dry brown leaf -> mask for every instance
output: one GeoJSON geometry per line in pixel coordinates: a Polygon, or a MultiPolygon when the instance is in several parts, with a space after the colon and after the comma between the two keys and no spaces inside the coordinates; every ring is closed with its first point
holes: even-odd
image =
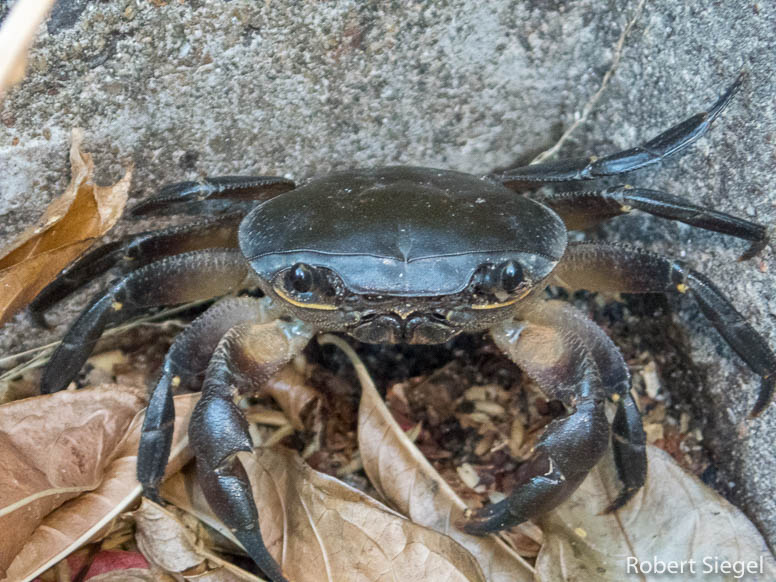
{"type": "Polygon", "coordinates": [[[105,468],[112,460],[117,446],[124,437],[133,418],[144,405],[144,399],[136,392],[102,388],[83,392],[65,392],[13,402],[0,407],[0,464],[4,469],[0,476],[0,530],[15,533],[0,537],[0,568],[5,569],[43,518],[66,501],[98,486],[105,468]]]}
{"type": "MultiPolygon", "coordinates": [[[[71,554],[48,571],[35,579],[35,582],[75,582],[82,579],[91,582],[98,580],[124,581],[141,580],[149,580],[147,576],[151,573],[149,563],[139,552],[133,551],[111,550],[98,549],[92,546],[83,548],[71,554]]],[[[176,582],[171,578],[166,578],[156,577],[153,582],[176,582]]]]}
{"type": "Polygon", "coordinates": [[[120,217],[127,199],[132,172],[129,168],[123,178],[112,186],[105,187],[97,186],[93,183],[94,164],[91,155],[80,151],[83,134],[81,130],[73,129],[70,155],[72,177],[66,191],[51,203],[37,223],[23,232],[0,253],[0,325],[25,306],[66,266],[80,255],[98,238],[105,234],[120,217]]]}
{"type": "Polygon", "coordinates": [[[4,47],[0,53],[0,97],[9,88],[23,79],[27,58],[27,52],[32,44],[39,25],[45,18],[55,0],[19,0],[6,18],[0,31],[0,47],[4,47]]]}
{"type": "MultiPolygon", "coordinates": [[[[259,448],[251,454],[239,454],[251,479],[261,518],[261,530],[267,546],[281,565],[286,576],[295,582],[384,582],[473,581],[485,581],[480,569],[469,553],[450,538],[411,522],[363,493],[309,467],[293,452],[282,449],[259,448]]],[[[214,518],[191,472],[187,470],[172,477],[162,487],[162,495],[174,504],[193,513],[228,537],[234,539],[230,532],[214,518]]]]}
{"type": "Polygon", "coordinates": [[[224,582],[250,581],[261,582],[261,579],[226,562],[211,552],[204,549],[193,531],[188,527],[171,511],[161,507],[148,499],[143,499],[140,508],[132,513],[136,526],[136,539],[139,549],[150,563],[183,579],[201,582],[205,580],[224,582]],[[208,566],[208,561],[220,564],[216,569],[208,566]]]}
{"type": "Polygon", "coordinates": [[[132,569],[110,571],[99,575],[88,578],[88,582],[160,582],[160,580],[151,570],[139,568],[130,568],[132,569]]]}
{"type": "Polygon", "coordinates": [[[741,574],[704,572],[704,559],[735,562],[754,561],[758,573],[748,572],[743,579],[753,582],[771,582],[776,579],[776,562],[758,531],[740,511],[679,466],[669,454],[655,447],[648,446],[649,471],[647,483],[631,502],[614,514],[600,514],[616,495],[618,488],[611,459],[607,456],[598,464],[576,492],[563,504],[542,521],[545,541],[536,562],[536,582],[583,581],[611,582],[662,580],[732,581],[741,579],[741,574]],[[637,574],[635,562],[628,571],[629,560],[685,563],[683,573],[637,574]],[[691,573],[689,560],[695,560],[691,573]]]}
{"type": "MultiPolygon", "coordinates": [[[[218,568],[196,575],[186,575],[185,580],[192,582],[235,582],[239,580],[243,580],[243,578],[237,578],[225,572],[224,568],[218,568]]],[[[261,582],[265,582],[264,579],[253,575],[249,580],[255,580],[261,582]]]]}
{"type": "Polygon", "coordinates": [[[284,412],[295,430],[304,430],[303,416],[307,411],[319,398],[319,393],[305,381],[305,377],[290,366],[286,366],[269,380],[262,391],[271,396],[284,412]]]}
{"type": "Polygon", "coordinates": [[[495,535],[483,537],[469,535],[452,526],[467,507],[410,440],[392,416],[380,396],[363,364],[347,343],[334,336],[323,336],[321,343],[333,343],[346,353],[355,367],[362,389],[358,418],[358,433],[359,449],[364,468],[372,484],[391,505],[415,522],[450,536],[472,553],[489,582],[502,582],[533,581],[533,568],[520,556],[495,535]]]}
{"type": "MultiPolygon", "coordinates": [[[[144,400],[138,391],[118,386],[106,386],[30,398],[0,406],[0,464],[14,468],[0,473],[0,530],[14,534],[0,536],[0,567],[7,568],[3,581],[23,580],[35,576],[108,528],[110,522],[138,496],[141,488],[136,479],[136,457],[143,417],[144,400]]],[[[178,470],[189,458],[186,439],[188,419],[199,394],[192,394],[175,397],[176,425],[168,474],[178,470]]]]}
{"type": "Polygon", "coordinates": [[[170,512],[150,500],[142,499],[140,507],[131,514],[136,526],[136,540],[138,548],[148,561],[166,571],[179,573],[200,566],[205,559],[197,550],[197,542],[195,534],[191,531],[170,512]]]}

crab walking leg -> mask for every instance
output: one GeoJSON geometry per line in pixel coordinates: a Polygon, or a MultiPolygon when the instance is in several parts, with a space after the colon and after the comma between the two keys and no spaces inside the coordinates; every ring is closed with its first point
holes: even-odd
{"type": "Polygon", "coordinates": [[[756,416],[771,402],[776,384],[776,356],[766,342],[707,277],[688,268],[683,261],[674,260],[646,251],[623,246],[599,243],[574,243],[569,245],[563,258],[553,274],[555,284],[575,289],[585,289],[593,291],[640,293],[671,292],[688,293],[694,298],[703,314],[714,326],[733,349],[761,379],[761,388],[751,415],[756,416]]]}
{"type": "Polygon", "coordinates": [[[314,330],[308,325],[296,320],[289,322],[277,320],[269,323],[244,324],[230,330],[221,340],[208,366],[201,397],[193,412],[189,428],[190,443],[195,456],[198,478],[208,503],[219,518],[228,526],[245,548],[250,556],[274,582],[286,582],[281,569],[269,553],[264,543],[259,526],[257,509],[252,495],[250,481],[236,453],[252,451],[252,443],[248,430],[248,423],[234,401],[242,395],[255,392],[275,373],[301,351],[314,335],[314,330]]]}
{"type": "Polygon", "coordinates": [[[173,389],[188,390],[199,390],[209,361],[222,337],[231,328],[247,322],[267,322],[279,316],[280,312],[269,298],[256,299],[244,297],[228,297],[218,302],[196,319],[182,332],[178,335],[165,357],[160,378],[151,394],[142,429],[138,454],[137,475],[146,496],[158,502],[158,487],[164,474],[171,447],[174,423],[173,389]]]}
{"type": "Polygon", "coordinates": [[[137,204],[131,211],[132,216],[141,216],[153,213],[176,213],[179,208],[188,210],[192,204],[204,204],[203,208],[207,208],[207,203],[215,201],[240,201],[257,202],[266,200],[295,188],[295,182],[282,177],[268,176],[219,176],[196,181],[189,181],[170,184],[162,188],[159,193],[137,204]]]}
{"type": "Polygon", "coordinates": [[[696,114],[641,145],[600,158],[593,156],[587,158],[569,159],[520,167],[492,176],[511,188],[519,189],[552,182],[592,180],[603,177],[622,174],[655,164],[670,156],[679,153],[706,133],[713,122],[727,106],[743,82],[745,74],[741,73],[719,98],[715,104],[707,111],[696,114]]]}
{"type": "Polygon", "coordinates": [[[210,248],[237,248],[237,231],[242,215],[233,214],[207,221],[159,230],[139,233],[101,246],[83,256],[60,273],[54,281],[44,288],[28,307],[30,313],[38,324],[46,328],[43,312],[98,276],[112,269],[122,274],[138,268],[167,256],[210,248]]]}
{"type": "Polygon", "coordinates": [[[54,280],[45,287],[33,300],[28,306],[27,310],[35,324],[43,328],[50,328],[45,319],[44,312],[94,278],[106,272],[119,262],[124,255],[123,248],[126,241],[118,240],[101,245],[83,255],[73,263],[61,271],[54,280]]]}
{"type": "Polygon", "coordinates": [[[767,230],[765,226],[731,215],[693,204],[681,198],[661,191],[637,188],[627,185],[620,185],[598,191],[565,192],[545,194],[541,193],[531,194],[531,198],[548,206],[560,215],[567,227],[572,230],[588,228],[600,222],[635,210],[639,210],[659,217],[678,221],[696,227],[737,237],[752,242],[752,246],[742,255],[741,260],[753,257],[762,250],[768,241],[767,230]]]}
{"type": "Polygon", "coordinates": [[[516,486],[506,499],[480,509],[460,524],[466,532],[479,535],[507,528],[550,510],[567,498],[581,483],[590,470],[608,449],[609,428],[604,409],[605,394],[599,373],[589,348],[571,331],[560,327],[542,325],[527,321],[511,320],[491,330],[495,343],[519,366],[537,382],[548,398],[559,400],[570,410],[568,414],[549,423],[529,459],[518,469],[516,486]]]}
{"type": "Polygon", "coordinates": [[[603,387],[609,399],[617,405],[612,427],[611,439],[616,469],[623,487],[606,511],[613,511],[623,506],[645,483],[647,470],[646,439],[640,413],[630,390],[631,386],[630,372],[621,352],[602,329],[578,310],[563,301],[549,301],[535,305],[526,316],[532,323],[557,328],[574,334],[576,341],[583,343],[588,351],[597,370],[603,387]]]}
{"type": "Polygon", "coordinates": [[[140,268],[114,282],[108,290],[85,309],[66,333],[61,343],[54,352],[44,371],[41,386],[42,393],[51,393],[65,388],[81,368],[106,327],[120,323],[150,307],[183,303],[223,295],[243,287],[249,279],[251,271],[246,261],[238,250],[214,249],[187,253],[168,257],[140,268]]]}

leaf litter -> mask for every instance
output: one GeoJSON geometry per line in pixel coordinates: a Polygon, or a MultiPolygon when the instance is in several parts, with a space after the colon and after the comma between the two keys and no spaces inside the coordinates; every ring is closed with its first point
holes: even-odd
{"type": "MultiPolygon", "coordinates": [[[[598,580],[602,582],[630,580],[657,580],[662,577],[659,572],[650,576],[636,572],[636,561],[651,564],[686,563],[680,579],[717,581],[742,579],[742,571],[722,570],[721,562],[726,561],[740,569],[752,564],[745,580],[764,582],[776,581],[776,562],[759,533],[743,513],[678,465],[669,454],[654,446],[648,446],[649,476],[647,483],[632,501],[615,514],[600,513],[616,498],[617,487],[613,464],[609,458],[603,458],[572,497],[540,522],[546,539],[536,561],[538,580],[598,580]]],[[[660,566],[650,565],[638,569],[656,571],[660,566]]]]}
{"type": "MultiPolygon", "coordinates": [[[[408,381],[387,380],[387,398],[379,397],[362,364],[356,362],[357,376],[349,375],[341,359],[324,349],[312,346],[307,359],[281,375],[282,402],[302,403],[286,407],[303,427],[275,438],[278,426],[291,426],[286,414],[276,409],[267,395],[243,403],[255,419],[269,421],[253,430],[258,442],[280,441],[280,448],[259,449],[252,455],[240,455],[250,470],[267,545],[281,553],[291,580],[327,579],[293,571],[296,556],[317,552],[317,558],[333,580],[347,580],[346,575],[379,559],[364,550],[362,525],[400,522],[403,539],[407,539],[405,528],[435,529],[454,536],[439,547],[426,538],[430,533],[418,534],[414,547],[424,549],[421,558],[400,550],[396,555],[415,559],[415,565],[402,573],[401,580],[443,580],[460,575],[466,580],[602,580],[600,567],[612,574],[611,580],[625,580],[622,539],[637,534],[653,538],[650,551],[690,544],[695,532],[668,522],[656,530],[652,511],[639,497],[617,514],[623,525],[618,527],[611,516],[599,516],[592,493],[614,492],[613,477],[604,486],[599,468],[567,503],[537,525],[522,526],[502,535],[464,541],[451,525],[465,506],[475,507],[497,497],[496,489],[509,486],[509,471],[492,467],[508,453],[507,465],[517,466],[553,413],[553,405],[540,398],[521,376],[521,386],[505,387],[504,363],[486,342],[471,351],[471,361],[462,364],[431,362],[427,370],[408,381]],[[367,492],[368,496],[312,470],[287,448],[307,456],[308,462],[367,492]],[[468,484],[459,478],[457,469],[467,459],[478,480],[468,484]],[[439,557],[446,548],[456,557],[468,556],[470,566],[439,557]],[[473,377],[461,370],[474,361],[480,369],[473,377]],[[342,541],[342,548],[321,546],[321,539],[342,541]],[[437,561],[433,568],[421,560],[431,554],[437,561]],[[656,532],[673,531],[671,537],[654,539],[656,532]],[[444,384],[451,391],[449,397],[440,396],[444,384]],[[580,550],[580,529],[588,546],[580,550]],[[428,413],[435,398],[441,406],[428,413]],[[578,503],[570,517],[567,504],[578,503]],[[284,532],[305,532],[287,538],[284,532]],[[488,481],[487,472],[501,475],[488,481]],[[440,574],[448,566],[454,574],[440,574]],[[600,554],[609,560],[602,567],[600,554]],[[451,427],[453,416],[460,427],[451,427]]],[[[725,533],[726,545],[715,545],[716,536],[703,551],[718,551],[738,543],[741,557],[766,550],[761,537],[742,514],[671,461],[656,459],[651,451],[650,480],[646,488],[657,507],[678,488],[696,487],[706,495],[703,512],[692,499],[677,499],[667,517],[694,515],[698,528],[723,508],[728,521],[713,525],[725,533]],[[655,481],[664,485],[660,494],[652,491],[655,481]]],[[[219,580],[258,575],[236,545],[214,543],[216,536],[194,533],[193,546],[199,553],[199,564],[176,575],[207,575],[219,580]]],[[[171,512],[178,506],[228,537],[230,533],[213,517],[196,486],[190,466],[174,475],[163,488],[171,512]]],[[[159,541],[143,546],[138,527],[124,547],[145,549],[148,562],[166,573],[170,566],[147,552],[149,546],[165,547],[159,541]]],[[[384,526],[387,531],[396,531],[397,525],[384,526]]],[[[454,352],[453,359],[466,359],[454,352]]]]}
{"type": "Polygon", "coordinates": [[[260,581],[260,578],[233,565],[205,547],[207,540],[203,540],[203,534],[197,526],[197,522],[192,523],[184,512],[174,507],[164,508],[147,499],[142,499],[140,507],[130,514],[136,525],[136,541],[139,549],[153,565],[165,572],[176,574],[185,580],[195,580],[199,582],[208,579],[218,580],[222,582],[242,581],[260,581]]]}
{"type": "Polygon", "coordinates": [[[358,437],[360,454],[369,480],[385,500],[413,521],[451,537],[472,553],[490,582],[529,581],[533,579],[533,568],[501,539],[497,536],[477,537],[466,534],[455,528],[454,523],[462,517],[467,505],[443,479],[407,437],[385,405],[363,364],[347,343],[334,336],[322,336],[321,344],[333,344],[343,350],[353,362],[362,388],[358,417],[358,437]]]}
{"type": "MultiPolygon", "coordinates": [[[[383,580],[388,573],[403,581],[438,580],[529,581],[624,579],[625,558],[653,555],[685,557],[698,552],[716,552],[731,560],[761,557],[771,580],[773,559],[759,534],[740,512],[684,471],[665,454],[650,450],[650,476],[645,490],[615,516],[600,516],[597,498],[614,492],[611,468],[602,463],[569,501],[536,524],[527,523],[497,535],[474,539],[453,526],[464,511],[501,498],[547,422],[562,412],[489,343],[475,337],[428,349],[357,347],[380,383],[377,388],[361,362],[341,339],[325,340],[347,350],[350,360],[315,345],[274,379],[261,395],[243,402],[256,444],[277,445],[240,456],[250,471],[266,541],[293,580],[383,580]],[[697,531],[720,531],[699,545],[697,531]],[[657,530],[654,516],[664,516],[657,530]],[[311,554],[317,566],[308,567],[311,554]]],[[[135,462],[145,391],[155,368],[117,351],[93,358],[87,381],[119,380],[121,385],[31,398],[0,406],[0,460],[7,469],[0,479],[0,525],[12,534],[0,540],[0,568],[7,569],[5,580],[26,580],[54,564],[42,580],[70,579],[67,555],[80,546],[147,556],[143,567],[104,572],[88,579],[135,579],[258,580],[255,568],[210,511],[192,479],[191,468],[175,473],[187,458],[186,422],[197,395],[176,396],[176,455],[163,490],[174,506],[165,509],[146,502],[129,514],[141,489],[135,480],[135,462]],[[196,526],[191,515],[213,527],[196,526]]],[[[64,265],[35,270],[28,261],[57,256],[58,249],[86,246],[117,218],[125,201],[129,175],[104,197],[111,202],[100,210],[96,189],[88,184],[94,165],[79,149],[80,136],[73,136],[73,181],[63,199],[54,203],[38,224],[22,235],[0,265],[13,265],[31,284],[0,309],[2,318],[34,297],[33,288],[64,265]],[[94,235],[72,243],[66,216],[82,216],[83,208],[91,208],[94,235]]],[[[634,386],[644,410],[648,436],[697,474],[709,465],[702,455],[701,436],[686,417],[674,418],[663,402],[658,371],[647,352],[635,364],[634,386]]],[[[28,369],[30,386],[36,385],[35,372],[28,369]]],[[[141,343],[150,354],[148,335],[141,343]]]]}
{"type": "MultiPolygon", "coordinates": [[[[28,580],[87,542],[100,539],[109,532],[110,524],[140,495],[140,487],[136,480],[136,458],[145,401],[139,390],[124,386],[108,385],[79,391],[67,391],[17,401],[0,406],[0,461],[5,470],[0,475],[0,529],[9,534],[0,536],[0,581],[28,580]]],[[[183,395],[175,399],[177,423],[169,472],[174,472],[189,458],[186,436],[188,417],[199,395],[183,395]]]]}
{"type": "MultiPolygon", "coordinates": [[[[497,489],[508,489],[510,468],[496,470],[494,454],[509,450],[506,465],[519,464],[552,410],[541,398],[516,412],[505,405],[497,385],[477,384],[441,403],[441,409],[418,405],[417,394],[431,389],[428,405],[455,392],[439,390],[439,381],[449,370],[389,386],[387,396],[393,420],[362,369],[358,372],[365,391],[360,418],[332,398],[344,395],[346,404],[355,404],[354,391],[320,366],[312,365],[306,379],[318,384],[318,394],[307,386],[294,393],[294,386],[303,384],[298,376],[288,376],[277,389],[288,422],[284,422],[269,408],[253,407],[253,417],[280,429],[253,427],[256,440],[278,441],[302,451],[307,461],[380,496],[415,519],[438,525],[434,510],[439,506],[451,515],[465,504],[479,505],[486,498],[498,498],[497,489]],[[402,476],[391,475],[392,466],[403,467],[433,493],[427,497],[407,491],[402,476]],[[469,449],[469,462],[456,457],[452,442],[469,449]],[[365,435],[381,426],[387,431],[374,441],[365,435]],[[435,467],[425,461],[413,441],[417,442],[435,467]],[[401,429],[410,429],[414,439],[407,439],[401,429]],[[362,465],[375,485],[360,474],[362,465]],[[413,420],[420,408],[425,413],[420,421],[413,420]],[[440,472],[451,485],[438,480],[440,472]]],[[[612,493],[611,461],[604,460],[567,502],[542,520],[543,532],[529,525],[504,537],[530,561],[541,544],[534,573],[536,580],[623,580],[621,559],[629,552],[641,557],[653,552],[682,559],[695,552],[726,552],[727,559],[761,556],[767,566],[766,579],[775,580],[772,557],[758,533],[741,513],[682,469],[666,454],[650,447],[650,476],[646,487],[633,502],[612,517],[596,514],[612,493]]],[[[136,406],[133,389],[122,386],[104,400],[101,392],[96,404],[106,404],[103,429],[93,415],[85,414],[83,434],[99,434],[106,439],[80,437],[78,427],[58,441],[49,421],[20,439],[14,421],[3,420],[4,409],[18,403],[0,405],[0,458],[8,469],[0,478],[3,485],[20,476],[11,487],[0,487],[0,521],[7,536],[0,538],[0,566],[6,566],[20,540],[24,546],[10,567],[20,567],[8,579],[23,580],[61,546],[60,555],[75,548],[78,526],[92,520],[101,525],[99,504],[115,517],[128,500],[127,484],[134,479],[133,456],[136,449],[140,416],[135,416],[123,442],[119,430],[136,406]],[[15,516],[23,510],[33,523],[53,507],[43,523],[59,534],[47,541],[38,541],[40,526],[24,545],[29,525],[15,516]],[[52,450],[70,452],[59,459],[38,463],[52,441],[52,450]],[[99,481],[98,489],[70,498],[99,481]],[[64,464],[65,470],[58,476],[54,468],[64,464]],[[3,519],[17,520],[10,527],[3,519]]],[[[71,155],[74,176],[65,194],[53,203],[42,219],[0,255],[0,325],[23,306],[64,267],[114,224],[126,201],[130,172],[117,184],[104,190],[91,184],[91,156],[79,153],[80,134],[74,133],[71,155]]],[[[166,545],[141,522],[163,523],[173,543],[189,543],[188,554],[197,580],[233,580],[209,565],[230,569],[194,538],[180,516],[146,502],[133,514],[137,527],[137,545],[143,546],[158,570],[152,571],[144,561],[139,567],[109,571],[87,578],[93,582],[172,579],[158,569],[163,563],[170,573],[181,569],[153,551],[166,545]]],[[[647,432],[650,439],[698,474],[708,465],[699,452],[701,435],[689,433],[685,417],[674,420],[656,396],[655,377],[647,367],[647,432]]],[[[0,65],[0,92],[22,78],[26,49],[52,0],[20,0],[0,33],[12,48],[0,65]],[[16,27],[14,17],[25,25],[16,27]]],[[[295,495],[337,483],[313,472],[290,453],[266,449],[244,458],[260,481],[271,473],[274,465],[261,466],[262,459],[278,462],[295,495]]],[[[46,579],[71,579],[69,561],[61,561],[46,575],[46,579]]],[[[51,395],[31,400],[39,411],[57,402],[70,396],[51,395]]],[[[185,443],[185,413],[177,421],[176,442],[185,443]]],[[[449,577],[436,571],[421,578],[411,574],[401,580],[431,580],[449,577]]],[[[176,398],[176,409],[192,407],[196,395],[176,398]]],[[[123,524],[122,534],[111,533],[102,543],[117,537],[132,546],[123,524]]],[[[517,580],[531,569],[518,559],[517,580]]],[[[65,420],[68,414],[57,408],[49,416],[65,420]]],[[[380,505],[365,498],[361,501],[372,509],[380,505]]],[[[488,537],[484,544],[501,544],[496,537],[488,537]]],[[[264,494],[257,492],[257,502],[263,510],[264,494]]],[[[93,523],[86,535],[98,536],[93,523]]],[[[75,394],[92,395],[91,389],[75,394]]],[[[137,557],[137,552],[117,552],[137,557]]],[[[185,478],[179,471],[173,480],[185,478]]]]}
{"type": "MultiPolygon", "coordinates": [[[[449,580],[454,581],[485,581],[476,561],[452,539],[414,523],[374,499],[334,478],[311,469],[294,452],[282,447],[261,447],[252,454],[239,454],[249,476],[259,508],[261,530],[266,546],[282,567],[286,576],[295,582],[344,582],[360,580],[393,581],[449,580]]],[[[185,471],[174,476],[163,485],[161,491],[164,498],[217,526],[217,521],[208,507],[192,473],[185,471]]],[[[222,528],[223,534],[231,537],[231,532],[222,528]]]]}

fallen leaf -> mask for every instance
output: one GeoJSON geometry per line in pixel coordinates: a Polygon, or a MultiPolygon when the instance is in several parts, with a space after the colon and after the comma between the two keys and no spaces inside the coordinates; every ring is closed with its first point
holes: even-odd
{"type": "Polygon", "coordinates": [[[611,458],[605,457],[570,498],[542,521],[545,540],[536,562],[537,582],[595,580],[599,582],[635,580],[641,581],[670,579],[714,581],[738,581],[743,576],[732,571],[726,574],[705,571],[704,561],[754,562],[756,573],[746,573],[744,580],[766,582],[776,581],[776,563],[760,534],[743,513],[678,465],[669,454],[655,447],[648,446],[649,475],[646,485],[626,506],[613,514],[600,514],[615,497],[618,488],[611,458]],[[657,573],[637,572],[636,561],[651,564],[685,563],[683,573],[657,573]],[[694,560],[692,572],[689,560],[694,560]]]}
{"type": "Polygon", "coordinates": [[[218,580],[222,582],[235,582],[241,580],[261,582],[260,578],[228,563],[213,553],[204,549],[198,539],[196,533],[188,527],[174,514],[172,509],[166,509],[147,499],[142,499],[140,508],[132,513],[136,526],[136,541],[140,550],[152,564],[183,579],[201,581],[207,579],[218,580]],[[211,568],[207,562],[217,563],[219,567],[211,568]]]}
{"type": "Polygon", "coordinates": [[[55,0],[19,0],[5,19],[0,30],[0,46],[4,48],[0,53],[0,97],[9,88],[23,79],[27,58],[27,52],[32,44],[40,24],[46,17],[55,0]]]}
{"type": "Polygon", "coordinates": [[[376,389],[364,365],[349,345],[335,336],[324,336],[319,340],[321,344],[332,343],[344,351],[355,367],[362,389],[358,418],[358,437],[360,453],[364,468],[372,484],[386,501],[414,522],[449,536],[466,548],[476,558],[488,582],[533,582],[533,568],[501,539],[494,535],[482,537],[467,534],[452,526],[468,507],[443,479],[407,436],[392,416],[376,389]]]}
{"type": "MultiPolygon", "coordinates": [[[[0,475],[0,531],[14,533],[0,536],[0,575],[5,574],[3,581],[14,581],[32,578],[90,540],[97,538],[124,509],[140,494],[141,488],[136,479],[136,458],[143,418],[144,399],[140,391],[112,385],[75,391],[65,391],[18,401],[0,406],[0,464],[5,469],[0,475]]],[[[175,397],[176,425],[168,474],[178,470],[189,458],[186,439],[188,418],[200,394],[190,394],[175,397]]]]}
{"type": "Polygon", "coordinates": [[[142,576],[150,573],[149,564],[142,554],[132,551],[100,550],[95,555],[88,551],[74,553],[65,560],[71,573],[78,573],[83,569],[87,569],[83,575],[83,580],[90,582],[97,580],[106,580],[110,579],[131,580],[137,579],[137,575],[142,576]]]}
{"type": "Polygon", "coordinates": [[[23,232],[0,253],[0,325],[25,306],[65,267],[79,256],[95,241],[109,230],[120,217],[127,199],[132,171],[130,167],[122,179],[111,187],[96,186],[93,182],[94,165],[91,155],[80,151],[83,134],[81,129],[73,129],[70,155],[72,177],[66,191],[51,203],[37,223],[23,232]]]}
{"type": "MultiPolygon", "coordinates": [[[[254,498],[258,504],[262,534],[269,550],[282,566],[285,575],[295,582],[354,582],[379,581],[426,582],[432,580],[486,582],[479,567],[470,554],[450,538],[411,522],[374,499],[334,478],[312,470],[294,453],[285,449],[259,448],[252,454],[239,454],[251,480],[254,498]]],[[[229,538],[234,539],[230,532],[213,516],[190,468],[172,477],[161,487],[162,495],[169,501],[199,517],[229,538]]]]}
{"type": "Polygon", "coordinates": [[[135,568],[130,569],[110,571],[93,577],[87,578],[88,582],[159,582],[159,578],[151,571],[147,569],[135,568]]]}
{"type": "Polygon", "coordinates": [[[143,397],[135,392],[102,388],[85,393],[64,391],[47,397],[35,397],[0,406],[0,464],[5,469],[0,475],[0,530],[15,533],[0,538],[0,568],[5,569],[43,518],[54,509],[83,492],[98,487],[105,468],[113,459],[113,455],[134,417],[144,405],[143,397]]]}
{"type": "Polygon", "coordinates": [[[196,536],[182,523],[177,520],[172,513],[150,500],[142,499],[140,507],[130,514],[136,523],[136,541],[141,552],[152,563],[166,571],[179,573],[200,566],[205,559],[198,552],[196,548],[196,536]]]}
{"type": "Polygon", "coordinates": [[[270,395],[280,407],[296,430],[304,430],[303,418],[309,409],[319,398],[319,393],[305,381],[304,376],[298,372],[291,366],[285,366],[281,371],[274,375],[263,388],[263,392],[270,395]]]}

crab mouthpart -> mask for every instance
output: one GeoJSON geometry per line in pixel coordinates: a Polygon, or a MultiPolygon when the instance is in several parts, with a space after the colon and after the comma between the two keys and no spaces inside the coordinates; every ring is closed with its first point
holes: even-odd
{"type": "Polygon", "coordinates": [[[355,338],[365,343],[388,344],[406,343],[411,344],[439,344],[447,341],[458,334],[460,330],[446,322],[421,313],[401,314],[390,313],[363,319],[355,326],[347,332],[355,338]]]}

